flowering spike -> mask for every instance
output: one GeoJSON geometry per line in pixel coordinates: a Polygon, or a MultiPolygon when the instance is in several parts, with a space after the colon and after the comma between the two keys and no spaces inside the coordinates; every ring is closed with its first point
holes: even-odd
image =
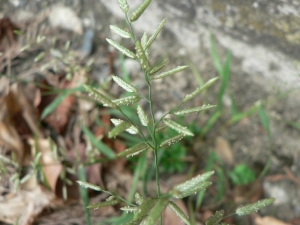
{"type": "Polygon", "coordinates": [[[125,81],[119,77],[115,76],[112,76],[113,80],[121,87],[127,91],[129,92],[133,92],[136,93],[137,91],[137,89],[133,86],[125,81]]]}
{"type": "Polygon", "coordinates": [[[174,74],[183,70],[187,68],[189,66],[179,66],[169,71],[165,72],[162,73],[151,77],[152,80],[160,79],[174,74]]]}
{"type": "Polygon", "coordinates": [[[143,13],[144,12],[151,2],[151,0],[146,0],[140,5],[139,6],[139,7],[134,11],[130,17],[130,22],[134,22],[134,21],[138,20],[138,19],[143,13]]]}
{"type": "Polygon", "coordinates": [[[123,46],[112,40],[107,38],[107,40],[106,38],[107,42],[120,51],[120,52],[129,57],[135,59],[135,54],[123,46]]]}
{"type": "Polygon", "coordinates": [[[189,130],[185,127],[184,127],[177,123],[169,119],[163,119],[164,124],[176,131],[185,135],[194,136],[194,134],[189,130]]]}

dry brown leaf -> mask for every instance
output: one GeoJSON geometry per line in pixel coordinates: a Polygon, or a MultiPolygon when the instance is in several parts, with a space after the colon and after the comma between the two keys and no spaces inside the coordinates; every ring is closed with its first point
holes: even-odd
{"type": "Polygon", "coordinates": [[[17,35],[13,31],[19,28],[14,24],[11,21],[8,17],[3,17],[5,18],[0,19],[0,52],[3,52],[16,43],[17,37],[17,35]]]}
{"type": "Polygon", "coordinates": [[[62,167],[61,163],[54,159],[51,149],[50,145],[50,141],[47,139],[41,139],[37,140],[37,144],[33,139],[29,139],[28,141],[32,148],[32,153],[34,154],[38,151],[42,153],[41,159],[42,167],[43,172],[48,183],[52,190],[55,192],[56,188],[57,181],[61,172],[62,172],[63,167],[62,167]],[[37,148],[39,149],[35,149],[35,146],[39,147],[37,148]]]}
{"type": "Polygon", "coordinates": [[[215,147],[215,151],[216,153],[224,163],[228,165],[232,165],[234,161],[232,150],[230,146],[230,145],[227,140],[222,137],[218,137],[216,140],[215,147]]]}
{"type": "Polygon", "coordinates": [[[270,216],[263,217],[257,216],[255,219],[255,225],[293,225],[289,223],[286,223],[277,219],[273,217],[268,217],[270,216]]]}
{"type": "Polygon", "coordinates": [[[300,225],[300,218],[298,217],[299,218],[295,218],[290,221],[291,224],[294,225],[300,225]]]}
{"type": "Polygon", "coordinates": [[[0,199],[0,220],[7,223],[14,224],[19,220],[19,225],[30,225],[41,211],[50,204],[50,203],[54,198],[54,194],[44,189],[37,185],[36,188],[29,191],[21,190],[16,193],[12,193],[7,195],[0,199]]]}

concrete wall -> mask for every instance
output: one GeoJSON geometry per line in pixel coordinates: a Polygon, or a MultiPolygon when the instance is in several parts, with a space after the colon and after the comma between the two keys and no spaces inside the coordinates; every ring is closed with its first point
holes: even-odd
{"type": "MultiPolygon", "coordinates": [[[[296,0],[188,0],[167,0],[161,1],[157,0],[153,0],[148,9],[138,22],[134,24],[136,28],[147,32],[152,33],[163,18],[169,18],[166,26],[176,37],[178,42],[182,45],[189,51],[194,51],[202,46],[209,48],[209,38],[210,32],[214,34],[219,44],[232,52],[233,56],[240,59],[240,65],[243,71],[252,76],[262,76],[270,80],[284,90],[288,88],[300,86],[300,1],[296,0]]],[[[124,18],[117,1],[100,0],[114,15],[120,18],[124,18]]],[[[142,0],[127,0],[133,10],[136,5],[140,4],[142,0]]]]}

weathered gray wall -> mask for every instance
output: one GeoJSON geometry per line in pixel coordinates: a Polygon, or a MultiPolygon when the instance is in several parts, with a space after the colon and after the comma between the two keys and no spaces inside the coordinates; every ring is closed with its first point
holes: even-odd
{"type": "MultiPolygon", "coordinates": [[[[164,18],[169,18],[166,27],[176,36],[178,41],[189,51],[193,52],[202,45],[209,49],[209,35],[211,31],[214,34],[219,44],[232,52],[233,56],[241,60],[241,67],[243,71],[252,76],[263,76],[284,89],[292,87],[300,87],[300,1],[296,0],[199,0],[166,0],[162,1],[158,0],[153,0],[146,12],[139,21],[135,23],[135,28],[152,33],[155,29],[158,23],[164,18]]],[[[118,5],[118,1],[99,0],[116,16],[122,18],[124,17],[118,5]]],[[[141,3],[141,0],[127,0],[133,10],[136,5],[141,3]]]]}

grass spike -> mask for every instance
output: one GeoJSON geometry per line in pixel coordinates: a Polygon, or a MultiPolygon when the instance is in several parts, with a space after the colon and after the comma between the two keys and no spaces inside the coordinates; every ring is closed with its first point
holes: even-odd
{"type": "Polygon", "coordinates": [[[109,44],[110,44],[122,53],[127,56],[131,58],[135,59],[135,54],[123,46],[112,40],[107,38],[108,39],[106,39],[109,44]]]}

